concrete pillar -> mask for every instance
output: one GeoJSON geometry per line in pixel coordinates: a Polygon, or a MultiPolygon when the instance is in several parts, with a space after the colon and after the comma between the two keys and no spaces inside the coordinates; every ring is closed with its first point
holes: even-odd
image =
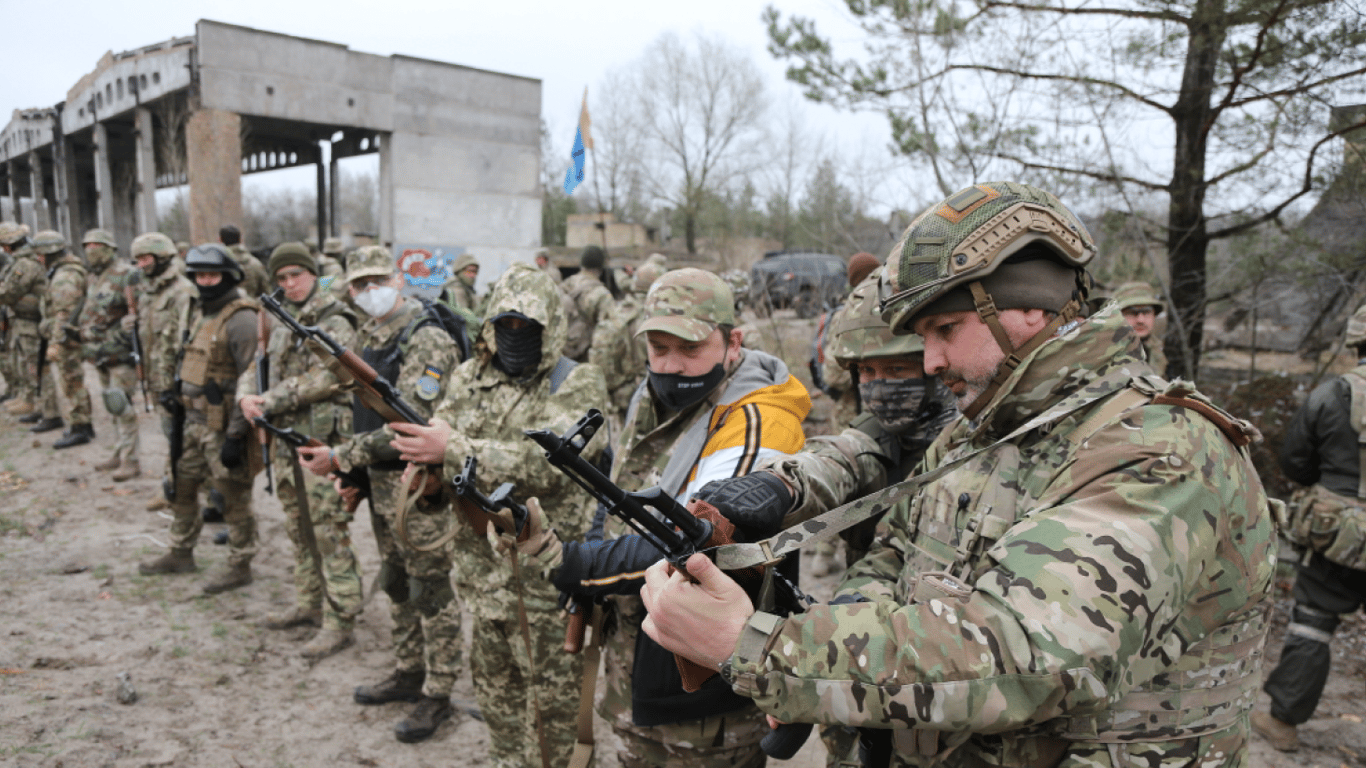
{"type": "Polygon", "coordinates": [[[112,231],[115,227],[114,196],[112,179],[111,158],[106,125],[98,121],[93,126],[94,163],[96,187],[97,226],[112,231]]]}
{"type": "Polygon", "coordinates": [[[145,107],[137,107],[134,112],[135,124],[135,165],[136,179],[134,207],[135,231],[139,233],[155,230],[157,222],[155,151],[153,117],[151,111],[145,107]]]}
{"type": "Polygon", "coordinates": [[[186,165],[190,188],[189,207],[191,241],[196,244],[216,240],[219,228],[226,223],[241,223],[243,214],[241,190],[241,117],[235,113],[211,109],[199,109],[190,116],[186,125],[186,165]]]}
{"type": "Polygon", "coordinates": [[[29,152],[31,198],[33,202],[34,222],[34,231],[52,229],[47,204],[47,197],[44,188],[41,159],[36,151],[29,152]]]}
{"type": "Polygon", "coordinates": [[[6,162],[7,171],[8,193],[10,200],[13,219],[16,223],[24,223],[20,204],[19,187],[17,173],[17,164],[11,160],[6,162]]]}
{"type": "Polygon", "coordinates": [[[319,142],[316,146],[317,151],[316,174],[316,227],[319,251],[321,249],[327,230],[328,194],[326,172],[324,164],[323,145],[319,142]]]}
{"type": "Polygon", "coordinates": [[[73,146],[68,138],[59,132],[54,139],[54,181],[57,204],[57,217],[59,228],[72,233],[72,237],[84,235],[83,219],[78,191],[79,180],[76,171],[76,165],[73,146]]]}
{"type": "MultiPolygon", "coordinates": [[[[329,226],[328,235],[335,237],[340,235],[339,222],[339,161],[334,152],[330,153],[329,166],[329,194],[328,199],[329,203],[328,214],[329,226]]],[[[323,237],[320,233],[320,248],[323,237]]]]}
{"type": "Polygon", "coordinates": [[[377,241],[380,245],[392,246],[395,240],[394,206],[393,193],[394,185],[393,132],[384,135],[380,144],[379,157],[379,215],[377,241]]]}

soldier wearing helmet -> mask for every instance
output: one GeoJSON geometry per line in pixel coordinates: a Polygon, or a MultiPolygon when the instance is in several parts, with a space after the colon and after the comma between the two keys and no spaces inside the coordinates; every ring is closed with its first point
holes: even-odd
{"type": "Polygon", "coordinates": [[[9,337],[9,368],[15,375],[8,383],[15,397],[4,406],[9,413],[20,417],[21,423],[35,423],[43,418],[37,405],[38,357],[40,343],[41,301],[46,285],[46,271],[30,243],[28,226],[12,222],[0,222],[0,246],[11,258],[11,262],[0,275],[0,306],[7,307],[12,326],[9,337]]]}
{"type": "MultiPolygon", "coordinates": [[[[195,566],[192,552],[204,524],[196,502],[201,485],[209,484],[222,494],[229,536],[227,565],[202,587],[206,595],[250,585],[252,578],[250,564],[257,550],[258,538],[251,496],[253,478],[263,465],[258,442],[249,439],[251,427],[240,410],[236,394],[237,380],[251,365],[256,348],[257,303],[243,296],[238,288],[243,278],[243,269],[221,243],[207,243],[192,249],[186,256],[186,271],[199,291],[188,318],[177,376],[180,387],[162,393],[169,402],[176,398],[185,410],[182,438],[183,451],[176,462],[171,498],[173,518],[169,538],[169,553],[138,568],[144,574],[193,572],[195,566]]],[[[167,245],[158,241],[156,247],[161,250],[167,245]]]]}
{"type": "MultiPolygon", "coordinates": [[[[835,722],[861,727],[880,765],[1183,765],[1196,755],[1212,765],[1238,766],[1248,761],[1249,713],[1257,692],[1277,545],[1274,516],[1246,451],[1256,429],[1224,413],[1184,382],[1167,384],[1143,362],[1137,339],[1113,305],[1090,317],[1079,316],[1094,246],[1082,223],[1052,195],[1024,184],[997,182],[970,186],[920,214],[893,249],[882,277],[882,314],[896,334],[914,330],[923,339],[926,371],[946,382],[966,414],[931,444],[921,465],[936,472],[895,490],[873,551],[849,570],[834,603],[785,618],[756,612],[743,592],[705,556],[686,563],[697,584],[652,566],[641,593],[653,621],[647,628],[664,645],[716,669],[770,715],[788,722],[835,722]]],[[[793,543],[826,526],[810,523],[786,538],[793,543]]],[[[715,557],[736,566],[752,558],[721,550],[715,557]]],[[[870,500],[862,509],[871,514],[885,505],[870,500]]]]}
{"type": "Polygon", "coordinates": [[[1366,449],[1360,434],[1366,427],[1366,308],[1364,304],[1348,319],[1344,342],[1358,357],[1356,368],[1315,388],[1291,420],[1280,450],[1280,465],[1286,476],[1303,486],[1291,499],[1289,524],[1282,529],[1300,553],[1294,587],[1295,605],[1278,664],[1267,678],[1264,688],[1271,700],[1269,712],[1253,712],[1252,725],[1277,750],[1294,751],[1300,746],[1297,728],[1313,716],[1329,675],[1332,653],[1330,645],[1343,616],[1357,612],[1366,599],[1366,476],[1366,449]]]}
{"type": "Polygon", "coordinates": [[[42,319],[39,329],[42,336],[47,339],[47,360],[51,365],[43,369],[43,376],[48,369],[52,374],[52,384],[43,388],[41,408],[43,416],[29,431],[42,432],[61,428],[66,424],[61,415],[56,389],[61,386],[69,407],[67,415],[70,425],[67,430],[52,446],[59,449],[89,443],[94,436],[91,420],[91,400],[84,383],[79,324],[84,305],[88,280],[88,272],[82,260],[68,251],[65,238],[54,230],[44,230],[35,234],[32,240],[33,250],[40,255],[47,270],[47,286],[41,302],[42,319]]]}
{"type": "Polygon", "coordinates": [[[444,284],[441,300],[467,318],[475,321],[471,326],[477,326],[483,311],[483,301],[479,296],[475,287],[480,268],[478,260],[471,253],[462,253],[451,266],[451,278],[444,284]]]}
{"type": "MultiPolygon", "coordinates": [[[[646,379],[632,394],[611,476],[627,492],[658,486],[682,502],[715,480],[749,474],[757,462],[797,452],[805,441],[800,424],[811,408],[808,392],[777,357],[743,347],[730,287],[719,275],[688,267],[664,273],[649,290],[637,334],[648,341],[646,379]]],[[[552,532],[519,545],[526,553],[543,553],[555,587],[587,604],[589,598],[610,598],[619,626],[606,640],[603,654],[606,691],[597,711],[610,723],[622,743],[623,765],[743,766],[763,764],[760,741],[770,730],[761,712],[715,677],[693,692],[685,692],[678,667],[672,656],[639,632],[647,617],[637,597],[641,571],[660,557],[657,550],[615,518],[606,519],[604,542],[560,541],[552,532]]],[[[762,508],[728,506],[739,540],[767,537],[781,529],[782,512],[773,506],[762,508]]]]}
{"type": "Polygon", "coordinates": [[[243,273],[238,285],[245,297],[254,298],[273,290],[273,286],[262,262],[243,245],[241,231],[235,224],[227,224],[219,229],[219,242],[224,245],[232,259],[236,261],[243,273]]]}
{"type": "Polygon", "coordinates": [[[1139,338],[1149,363],[1159,375],[1166,375],[1167,361],[1160,338],[1153,335],[1156,329],[1157,318],[1165,310],[1165,304],[1157,295],[1151,285],[1143,282],[1128,282],[1117,287],[1112,296],[1127,322],[1139,338]]]}
{"type": "Polygon", "coordinates": [[[102,400],[113,421],[116,433],[116,443],[109,458],[94,465],[98,471],[113,471],[112,479],[121,482],[140,476],[139,439],[133,397],[138,387],[131,336],[122,326],[122,319],[129,314],[129,296],[135,294],[141,274],[133,264],[118,257],[117,246],[112,234],[103,229],[92,229],[86,232],[82,240],[90,273],[89,283],[80,320],[83,358],[95,366],[100,379],[102,400]]]}

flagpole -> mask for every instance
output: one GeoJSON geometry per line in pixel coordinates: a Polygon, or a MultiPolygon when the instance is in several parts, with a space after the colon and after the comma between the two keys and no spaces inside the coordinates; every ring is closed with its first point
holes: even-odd
{"type": "Polygon", "coordinates": [[[581,109],[580,127],[585,137],[585,146],[589,155],[593,160],[592,166],[598,220],[597,221],[601,234],[602,246],[605,254],[608,249],[606,234],[607,225],[604,219],[604,213],[595,156],[595,143],[591,136],[591,120],[588,116],[587,100],[588,87],[585,86],[581,109]]]}

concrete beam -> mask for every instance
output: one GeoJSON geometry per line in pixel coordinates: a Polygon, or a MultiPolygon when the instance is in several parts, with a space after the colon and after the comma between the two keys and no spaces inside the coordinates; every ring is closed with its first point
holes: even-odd
{"type": "Polygon", "coordinates": [[[52,229],[47,203],[47,197],[44,190],[41,159],[36,151],[31,151],[29,155],[30,177],[30,187],[32,195],[34,220],[34,231],[52,229]]]}
{"type": "Polygon", "coordinates": [[[111,231],[115,230],[114,197],[111,166],[110,147],[107,128],[103,122],[96,122],[93,127],[94,167],[95,171],[97,206],[97,226],[111,231]]]}
{"type": "Polygon", "coordinates": [[[148,232],[156,229],[157,219],[155,169],[155,148],[154,123],[151,111],[145,107],[138,107],[135,111],[135,163],[136,179],[134,209],[135,228],[137,232],[148,232]]]}
{"type": "Polygon", "coordinates": [[[186,148],[190,195],[190,240],[196,244],[215,240],[219,228],[226,223],[240,223],[243,215],[241,188],[241,117],[233,112],[204,108],[191,115],[186,126],[186,148]]]}

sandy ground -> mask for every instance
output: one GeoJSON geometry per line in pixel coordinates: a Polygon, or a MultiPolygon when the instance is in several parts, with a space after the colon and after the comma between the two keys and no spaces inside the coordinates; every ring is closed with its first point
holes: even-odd
{"type": "MultiPolygon", "coordinates": [[[[135,566],[162,553],[168,520],[143,508],[157,489],[165,448],[154,414],[140,414],[145,478],[117,485],[90,466],[103,459],[113,429],[96,404],[97,443],[57,452],[49,447],[59,432],[35,436],[6,416],[0,416],[0,740],[0,765],[57,767],[218,766],[483,766],[488,734],[482,722],[458,715],[425,744],[396,743],[391,729],[411,705],[358,706],[350,699],[353,686],[382,679],[390,670],[388,600],[381,592],[369,603],[358,625],[356,646],[313,665],[296,655],[310,630],[268,631],[255,626],[260,616],[290,604],[292,559],[278,504],[258,484],[255,500],[261,531],[261,551],[254,565],[254,584],[213,598],[200,594],[206,571],[222,564],[226,552],[209,541],[218,526],[208,526],[197,552],[198,574],[143,578],[135,566]],[[138,695],[134,704],[119,704],[120,676],[125,674],[138,695]]],[[[1251,765],[1304,768],[1366,765],[1366,620],[1350,617],[1335,643],[1335,666],[1328,692],[1314,719],[1301,728],[1306,747],[1294,755],[1279,754],[1257,740],[1251,765]]],[[[367,522],[352,526],[367,584],[377,570],[377,556],[367,522]]],[[[824,764],[824,749],[813,739],[795,761],[771,764],[813,768],[824,764]]],[[[599,723],[600,766],[616,766],[610,733],[599,723]]],[[[1269,664],[1278,655],[1289,600],[1279,604],[1280,621],[1268,644],[1269,664]]],[[[473,700],[467,673],[454,697],[473,700]]],[[[816,581],[812,592],[828,592],[830,578],[816,581]]]]}

